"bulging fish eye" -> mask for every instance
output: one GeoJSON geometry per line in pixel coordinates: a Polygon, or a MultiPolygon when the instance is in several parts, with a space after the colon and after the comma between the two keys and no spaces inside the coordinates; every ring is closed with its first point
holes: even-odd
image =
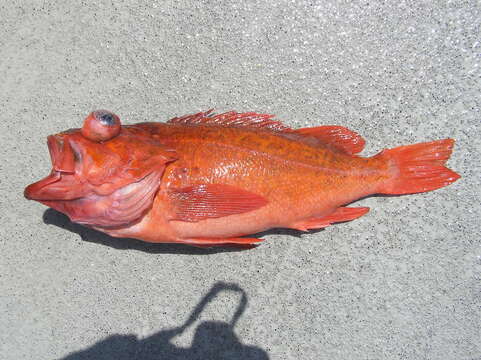
{"type": "Polygon", "coordinates": [[[109,111],[103,110],[98,110],[89,114],[84,121],[81,131],[82,135],[86,138],[95,142],[107,141],[115,137],[120,133],[121,125],[119,117],[113,113],[109,111]]]}

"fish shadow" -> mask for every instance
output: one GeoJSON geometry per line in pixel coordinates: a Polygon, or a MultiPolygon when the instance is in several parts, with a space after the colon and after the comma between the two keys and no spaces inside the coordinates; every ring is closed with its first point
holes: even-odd
{"type": "MultiPolygon", "coordinates": [[[[121,250],[135,250],[155,254],[171,254],[194,255],[206,255],[229,252],[242,252],[254,249],[256,246],[249,248],[223,247],[221,246],[209,248],[197,248],[192,246],[181,244],[159,243],[151,243],[131,238],[117,238],[96,230],[71,221],[67,216],[53,209],[49,208],[43,213],[43,222],[48,225],[54,225],[63,229],[79,235],[83,241],[91,242],[121,250]]],[[[308,233],[313,234],[324,231],[326,229],[313,229],[307,232],[285,228],[273,228],[260,233],[254,234],[253,237],[261,238],[265,236],[274,235],[281,235],[299,238],[308,233]]]]}
{"type": "Polygon", "coordinates": [[[49,208],[43,213],[43,222],[48,225],[54,225],[63,229],[79,235],[83,241],[91,242],[121,250],[135,250],[155,254],[171,254],[194,255],[207,255],[219,253],[248,251],[250,249],[244,249],[232,247],[224,247],[198,248],[181,244],[155,243],[150,243],[130,238],[119,238],[113,237],[101,232],[81,225],[73,222],[65,215],[53,209],[49,208]]]}
{"type": "Polygon", "coordinates": [[[231,283],[217,282],[211,289],[199,302],[185,323],[178,327],[160,331],[144,339],[140,339],[132,334],[121,335],[117,334],[110,336],[87,349],[72,353],[61,360],[85,360],[89,359],[104,360],[128,360],[135,359],[139,360],[178,359],[193,360],[202,359],[265,360],[269,359],[268,353],[259,347],[242,344],[234,331],[235,325],[246,309],[248,301],[245,291],[237,285],[231,283]],[[220,293],[226,291],[238,293],[241,297],[238,305],[229,323],[220,321],[202,321],[195,330],[191,347],[185,348],[176,346],[171,340],[176,336],[181,334],[198,320],[204,308],[220,293]]]}

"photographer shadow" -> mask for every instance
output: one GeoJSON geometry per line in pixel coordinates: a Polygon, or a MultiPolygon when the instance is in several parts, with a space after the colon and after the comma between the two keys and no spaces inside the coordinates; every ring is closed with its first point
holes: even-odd
{"type": "Polygon", "coordinates": [[[238,360],[242,359],[263,360],[269,358],[267,352],[258,347],[242,344],[234,331],[235,325],[244,312],[247,306],[247,295],[237,284],[218,282],[212,288],[201,300],[191,313],[186,322],[177,328],[162,330],[147,338],[140,340],[134,335],[113,335],[97,343],[88,349],[73,353],[67,356],[62,360],[85,360],[89,359],[104,360],[130,360],[135,359],[141,360],[180,359],[189,360],[212,359],[229,359],[238,360]],[[188,328],[194,324],[201,314],[204,308],[222,291],[232,291],[240,294],[241,298],[238,306],[230,322],[214,321],[204,321],[197,326],[191,348],[181,348],[171,342],[174,337],[180,335],[188,328]]]}

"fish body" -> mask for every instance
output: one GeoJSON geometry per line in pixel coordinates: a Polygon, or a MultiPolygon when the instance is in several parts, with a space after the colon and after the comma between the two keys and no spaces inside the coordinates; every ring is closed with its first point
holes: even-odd
{"type": "Polygon", "coordinates": [[[166,123],[143,123],[121,127],[117,121],[118,133],[107,126],[104,137],[98,135],[99,115],[95,112],[86,119],[83,129],[57,135],[49,140],[54,169],[50,177],[28,187],[25,192],[27,198],[35,199],[66,214],[73,220],[117,237],[131,237],[150,242],[184,243],[196,246],[233,245],[252,245],[262,240],[241,237],[273,228],[289,228],[306,231],[325,227],[333,223],[352,220],[367,213],[368,208],[344,206],[360,198],[374,194],[403,194],[430,191],[458,180],[459,175],[443,166],[451,153],[454,140],[449,139],[391,149],[369,158],[357,156],[364,146],[364,140],[354,132],[341,126],[324,126],[294,130],[264,114],[230,112],[214,116],[207,112],[172,119],[166,123]],[[59,155],[70,151],[76,155],[59,155]]]}

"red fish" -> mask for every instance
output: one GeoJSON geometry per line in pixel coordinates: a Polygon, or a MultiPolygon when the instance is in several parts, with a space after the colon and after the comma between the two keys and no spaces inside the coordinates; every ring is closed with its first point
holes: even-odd
{"type": "Polygon", "coordinates": [[[47,137],[53,168],[50,175],[25,189],[25,196],[66,214],[71,220],[117,237],[130,237],[150,242],[181,243],[203,247],[222,245],[254,245],[262,240],[242,236],[282,227],[305,231],[323,228],[337,222],[353,220],[367,213],[369,208],[344,206],[360,198],[375,194],[408,194],[431,191],[449,185],[461,176],[444,166],[452,151],[454,140],[448,139],[393,148],[368,158],[355,155],[363,150],[365,141],[356,133],[342,126],[321,126],[294,130],[264,114],[230,112],[214,115],[209,111],[172,119],[166,123],[153,122],[122,126],[118,117],[111,112],[100,110],[89,114],[82,127],[47,137]]]}

